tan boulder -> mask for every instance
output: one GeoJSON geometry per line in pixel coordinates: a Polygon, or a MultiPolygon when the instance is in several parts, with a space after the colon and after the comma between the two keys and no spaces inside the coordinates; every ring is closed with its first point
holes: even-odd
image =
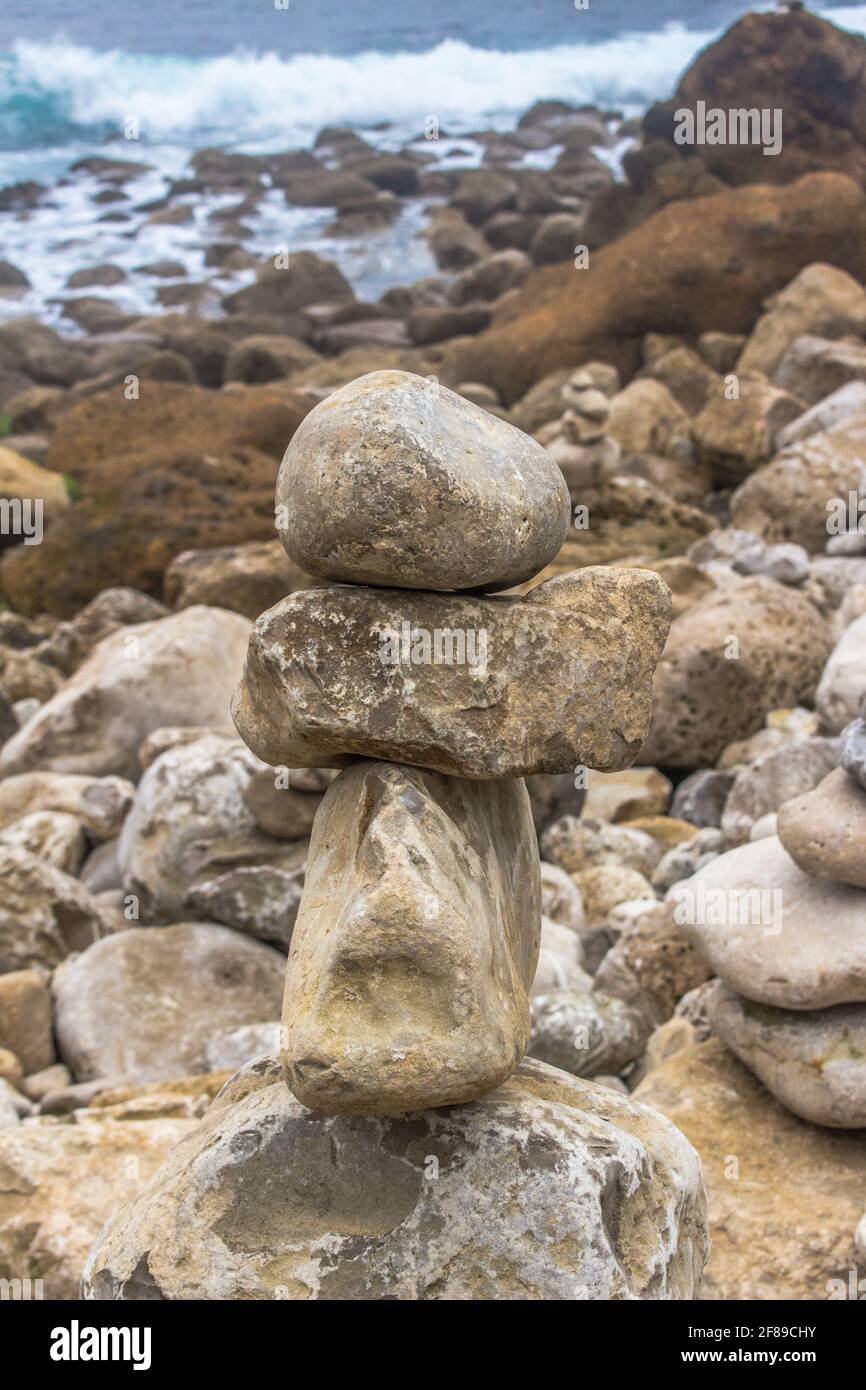
{"type": "Polygon", "coordinates": [[[52,969],[69,955],[81,951],[115,929],[115,915],[77,879],[21,848],[0,845],[0,880],[4,884],[0,903],[0,973],[38,967],[52,969]]]}
{"type": "Polygon", "coordinates": [[[857,1262],[853,1235],[863,1210],[866,1175],[866,1135],[827,1130],[804,1122],[770,1097],[761,1083],[716,1039],[680,1051],[649,1074],[634,1095],[642,1103],[665,1115],[683,1132],[700,1154],[708,1197],[711,1252],[700,1297],[705,1300],[824,1300],[833,1295],[836,1279],[844,1289],[857,1262]]]}
{"type": "MultiPolygon", "coordinates": [[[[655,568],[656,562],[680,555],[714,528],[711,518],[697,507],[675,500],[669,486],[662,487],[642,477],[617,474],[598,486],[575,489],[572,496],[576,506],[586,506],[586,524],[573,526],[555,564],[556,570],[614,563],[637,564],[655,568]]],[[[578,521],[585,521],[580,513],[576,513],[578,521]]]]}
{"type": "Polygon", "coordinates": [[[541,926],[541,894],[537,851],[528,796],[522,782],[502,780],[485,785],[391,764],[364,762],[344,771],[326,792],[313,831],[305,888],[290,947],[283,1015],[283,1058],[290,1089],[310,1109],[332,1114],[384,1114],[469,1100],[499,1085],[517,1066],[528,1040],[528,993],[536,970],[541,926]]]}
{"type": "Polygon", "coordinates": [[[77,874],[86,853],[87,847],[81,823],[75,817],[65,813],[48,811],[35,811],[21,818],[0,832],[0,846],[18,847],[73,876],[77,874]]]}
{"type": "Polygon", "coordinates": [[[243,545],[204,550],[184,551],[173,559],[164,576],[165,599],[175,610],[200,605],[229,609],[253,620],[288,594],[311,586],[315,581],[292,563],[279,540],[249,542],[243,545]]]}
{"type": "Polygon", "coordinates": [[[46,508],[61,508],[70,506],[70,498],[66,481],[61,474],[40,466],[10,447],[0,444],[0,497],[7,499],[41,499],[46,508]]]}
{"type": "Polygon", "coordinates": [[[789,446],[745,481],[735,492],[731,500],[731,518],[735,526],[752,532],[770,543],[793,542],[803,545],[810,553],[822,553],[831,534],[830,525],[835,519],[831,506],[833,499],[841,499],[847,514],[850,492],[858,494],[866,481],[866,418],[865,413],[844,421],[834,428],[813,434],[789,446]]]}
{"type": "Polygon", "coordinates": [[[866,291],[852,276],[834,266],[819,262],[805,267],[785,288],[767,301],[764,312],[744,346],[737,365],[737,372],[757,371],[771,377],[786,350],[795,339],[804,334],[812,334],[835,338],[866,332],[866,291]]]}
{"type": "Polygon", "coordinates": [[[676,921],[672,905],[667,901],[638,912],[625,926],[596,973],[596,987],[609,995],[623,1000],[636,1009],[654,1025],[661,1024],[671,1017],[680,999],[708,979],[712,973],[703,956],[676,921]]]}
{"type": "Polygon", "coordinates": [[[802,413],[803,402],[763,380],[742,376],[738,382],[738,395],[732,399],[728,397],[726,384],[722,382],[715,388],[704,408],[693,422],[693,434],[699,458],[710,466],[716,479],[726,483],[739,482],[772,457],[778,432],[802,413]]]}
{"type": "Polygon", "coordinates": [[[236,725],[249,747],[267,762],[288,767],[343,766],[357,755],[408,763],[471,778],[493,778],[573,771],[578,764],[614,771],[632,761],[646,730],[649,678],[667,632],[670,598],[664,584],[650,571],[589,568],[542,583],[523,600],[341,586],[292,595],[260,618],[253,629],[244,675],[232,707],[236,725]]]}
{"type": "Polygon", "coordinates": [[[753,577],[710,593],[675,621],[655,676],[652,727],[640,754],[641,762],[658,766],[711,767],[728,744],[758,731],[770,709],[812,702],[832,642],[825,622],[810,602],[795,591],[765,577],[753,577]]]}
{"type": "Polygon", "coordinates": [[[46,976],[41,970],[27,969],[10,971],[0,975],[0,1045],[15,1054],[28,1075],[52,1066],[56,1057],[52,1028],[52,1005],[46,976]]]}
{"type": "Polygon", "coordinates": [[[614,822],[628,821],[640,816],[663,815],[669,805],[673,786],[655,767],[630,767],[622,772],[608,773],[594,772],[589,779],[587,794],[582,813],[584,817],[614,822]]]}
{"type": "Polygon", "coordinates": [[[622,903],[653,898],[654,892],[648,879],[637,870],[614,862],[607,862],[575,873],[575,881],[581,892],[587,921],[591,924],[601,924],[617,906],[622,903]]]}
{"type": "Polygon", "coordinates": [[[687,413],[663,383],[650,377],[642,377],[634,380],[610,400],[607,429],[626,452],[679,457],[690,454],[689,419],[687,413]]]}
{"type": "Polygon", "coordinates": [[[117,835],[133,802],[135,791],[133,783],[123,778],[113,776],[99,777],[57,772],[27,772],[1,778],[0,783],[0,828],[5,828],[24,817],[39,812],[52,812],[72,816],[86,829],[89,836],[95,840],[111,839],[117,835]]]}

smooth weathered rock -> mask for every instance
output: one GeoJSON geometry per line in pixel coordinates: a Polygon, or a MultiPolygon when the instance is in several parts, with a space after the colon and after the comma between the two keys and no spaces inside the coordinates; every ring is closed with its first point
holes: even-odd
{"type": "Polygon", "coordinates": [[[727,798],[734,780],[734,771],[712,768],[703,768],[683,779],[674,790],[670,813],[702,828],[719,827],[727,798]]]}
{"type": "Polygon", "coordinates": [[[24,817],[37,812],[50,812],[72,816],[84,827],[91,838],[97,840],[110,839],[116,836],[133,802],[135,788],[131,781],[118,777],[93,777],[66,773],[30,772],[5,777],[0,780],[0,826],[4,829],[24,817]]]}
{"type": "Polygon", "coordinates": [[[866,893],[846,885],[824,883],[806,874],[796,865],[775,836],[746,844],[715,859],[687,882],[674,888],[670,906],[681,930],[728,985],[750,1000],[780,1008],[803,1010],[831,1007],[837,1004],[866,1002],[866,893]]]}
{"type": "Polygon", "coordinates": [[[654,896],[652,885],[642,873],[614,861],[588,868],[574,875],[583,899],[586,918],[590,924],[601,925],[620,903],[649,899],[654,896]]]}
{"type": "Polygon", "coordinates": [[[79,879],[92,893],[99,893],[115,890],[123,890],[123,877],[117,859],[118,838],[114,838],[99,845],[87,857],[79,870],[79,879]]]}
{"type": "Polygon", "coordinates": [[[272,864],[258,864],[254,863],[229,870],[212,878],[205,878],[191,887],[184,896],[183,905],[187,915],[232,927],[288,951],[304,887],[305,870],[302,866],[292,869],[272,864]]]}
{"type": "Polygon", "coordinates": [[[610,399],[607,429],[627,453],[648,454],[674,458],[689,457],[691,453],[689,419],[687,413],[663,383],[647,376],[634,380],[610,399]]]}
{"type": "Polygon", "coordinates": [[[38,1071],[31,1073],[25,1079],[22,1085],[22,1092],[38,1104],[49,1094],[55,1090],[70,1086],[72,1082],[72,1074],[62,1063],[55,1063],[38,1071]]]}
{"type": "Polygon", "coordinates": [[[52,978],[57,1043],[60,1055],[78,1081],[119,1076],[142,1082],[178,1077],[208,1070],[204,1051],[211,1036],[231,1028],[273,1019],[280,1009],[285,959],[275,950],[223,926],[201,923],[183,923],[163,928],[135,928],[116,934],[65,963],[52,978]]]}
{"type": "Polygon", "coordinates": [[[831,533],[829,528],[834,519],[832,507],[833,499],[840,499],[847,511],[850,491],[859,494],[864,485],[864,449],[866,445],[866,412],[832,428],[813,434],[785,448],[737,489],[731,500],[731,516],[734,524],[771,543],[795,542],[813,554],[822,552],[831,533]]]}
{"type": "Polygon", "coordinates": [[[668,815],[643,815],[624,822],[624,827],[648,835],[653,840],[660,856],[676,847],[693,840],[697,832],[695,826],[684,820],[668,815]]]}
{"type": "Polygon", "coordinates": [[[281,1026],[279,1019],[271,1022],[251,1024],[219,1034],[210,1040],[206,1048],[206,1060],[211,1071],[231,1070],[237,1071],[259,1056],[276,1054],[280,1048],[281,1026]]]}
{"type": "Polygon", "coordinates": [[[236,736],[213,734],[169,747],[149,766],[142,779],[134,806],[118,841],[118,865],[126,891],[137,899],[140,922],[162,924],[180,920],[189,891],[199,884],[248,864],[295,864],[292,846],[260,832],[243,796],[251,778],[261,764],[236,736]]]}
{"type": "Polygon", "coordinates": [[[309,836],[324,790],[336,774],[323,769],[322,786],[317,792],[296,789],[303,777],[303,770],[259,768],[252,775],[243,792],[244,800],[259,829],[279,839],[293,840],[309,836]]]}
{"type": "Polygon", "coordinates": [[[577,931],[542,916],[539,958],[530,993],[532,999],[555,991],[567,990],[577,993],[587,993],[592,988],[592,977],[582,967],[582,943],[577,931]]]}
{"type": "Polygon", "coordinates": [[[567,535],[570,513],[568,492],[559,470],[541,446],[513,426],[430,380],[397,371],[369,373],[332,394],[308,415],[294,435],[281,465],[276,495],[279,534],[291,558],[305,571],[325,579],[422,590],[504,589],[528,580],[552,561],[567,535]]]}
{"type": "Polygon", "coordinates": [[[610,1089],[579,1082],[529,1060],[502,1088],[470,1105],[397,1117],[354,1119],[313,1116],[286,1091],[274,1064],[255,1063],[230,1083],[193,1136],[179,1145],[153,1184],[103,1231],[88,1263],[83,1292],[88,1299],[173,1298],[399,1301],[684,1298],[696,1296],[706,1249],[699,1165],[690,1148],[667,1122],[610,1089]],[[438,1177],[430,1181],[430,1154],[438,1177]]]}
{"type": "Polygon", "coordinates": [[[651,882],[656,892],[665,893],[676,884],[690,877],[719,854],[723,848],[721,831],[714,827],[707,827],[697,832],[694,838],[675,847],[663,856],[651,877],[651,882]]]}
{"type": "Polygon", "coordinates": [[[502,778],[542,772],[571,773],[580,764],[615,772],[632,762],[647,729],[649,678],[667,632],[670,607],[669,591],[652,571],[589,569],[547,580],[522,600],[440,595],[344,587],[292,595],[260,618],[253,629],[243,680],[232,705],[236,725],[248,745],[268,763],[288,766],[342,766],[356,756],[383,758],[471,778],[502,778]],[[461,655],[454,638],[464,640],[469,664],[436,663],[437,652],[461,655]]]}
{"type": "Polygon", "coordinates": [[[802,413],[802,401],[760,379],[744,377],[739,382],[737,398],[729,398],[726,382],[720,381],[692,426],[698,457],[712,468],[714,478],[727,483],[739,482],[772,457],[777,433],[802,413]]]}
{"type": "Polygon", "coordinates": [[[746,843],[754,825],[766,816],[779,811],[784,803],[813,789],[837,766],[839,751],[836,739],[805,738],[790,741],[758,758],[737,773],[727,799],[721,822],[721,828],[728,847],[746,843]]]}
{"type": "Polygon", "coordinates": [[[711,1253],[700,1297],[705,1300],[825,1300],[832,1291],[831,1279],[848,1285],[849,1271],[856,1261],[852,1234],[863,1209],[866,1166],[866,1136],[819,1128],[796,1117],[770,1097],[764,1087],[716,1038],[679,1052],[649,1074],[635,1093],[635,1098],[671,1119],[700,1153],[708,1198],[711,1253]]]}
{"type": "Polygon", "coordinates": [[[174,1144],[197,1127],[193,1119],[156,1118],[120,1124],[114,1116],[83,1112],[74,1123],[32,1121],[0,1134],[0,1271],[5,1279],[41,1280],[41,1293],[32,1292],[34,1299],[77,1301],[85,1260],[103,1224],[128,1200],[144,1188],[174,1144]]]}
{"type": "Polygon", "coordinates": [[[541,899],[543,916],[576,932],[580,932],[584,924],[584,912],[582,898],[579,889],[571,876],[562,869],[555,865],[542,860],[540,864],[541,886],[541,899]]]}
{"type": "Polygon", "coordinates": [[[0,846],[0,879],[4,887],[0,901],[0,974],[39,966],[51,969],[71,953],[83,950],[116,927],[114,916],[76,879],[20,848],[0,846]]]}
{"type": "Polygon", "coordinates": [[[589,992],[565,988],[534,996],[532,1006],[532,1031],[527,1054],[575,1076],[592,1077],[597,1074],[618,1073],[643,1052],[649,1030],[644,1016],[629,1004],[597,990],[589,992]]]}
{"type": "Polygon", "coordinates": [[[221,609],[193,607],[166,618],[120,630],[103,640],[80,668],[0,752],[0,773],[3,777],[36,769],[94,775],[115,774],[135,779],[139,772],[137,751],[145,736],[157,727],[195,723],[218,727],[226,725],[229,695],[239,676],[249,632],[248,620],[221,609]]]}
{"type": "Polygon", "coordinates": [[[830,732],[839,733],[858,715],[862,698],[866,687],[866,615],[855,620],[847,627],[829,657],[815,695],[815,704],[830,732]]]}
{"type": "Polygon", "coordinates": [[[727,745],[758,730],[771,709],[811,702],[830,648],[830,635],[813,605],[797,592],[763,577],[754,577],[706,596],[674,622],[655,677],[652,730],[641,751],[641,761],[659,766],[697,767],[713,765],[727,745]]]}
{"type": "Polygon", "coordinates": [[[807,1012],[775,1009],[746,1000],[717,980],[709,1004],[709,1017],[713,1031],[762,1082],[781,1104],[811,1123],[845,1129],[866,1128],[866,1004],[851,1004],[807,1012]]]}
{"type": "Polygon", "coordinates": [[[344,771],[325,794],[313,832],[304,894],[293,932],[286,978],[283,1057],[290,1088],[307,1107],[327,1113],[380,1114],[468,1100],[500,1084],[518,1064],[528,1037],[527,994],[536,970],[541,920],[538,858],[527,793],[518,781],[498,781],[487,786],[405,767],[365,762],[344,771]]]}
{"type": "Polygon", "coordinates": [[[803,871],[818,879],[826,879],[866,889],[866,792],[851,779],[843,768],[836,768],[811,790],[784,803],[778,813],[778,835],[785,849],[803,871]]]}
{"type": "Polygon", "coordinates": [[[46,975],[36,969],[25,969],[0,974],[0,1046],[8,1049],[18,1058],[27,1075],[52,1066],[55,1056],[52,1023],[52,1006],[46,975]]]}
{"type": "Polygon", "coordinates": [[[856,339],[846,338],[838,342],[823,337],[806,334],[795,339],[787,349],[774,374],[776,384],[789,391],[810,406],[826,398],[841,387],[856,381],[866,380],[866,344],[856,339]]]}
{"type": "Polygon", "coordinates": [[[38,650],[41,658],[67,675],[72,675],[101,641],[119,628],[150,622],[168,616],[168,609],[148,595],[130,587],[109,587],[100,592],[70,619],[59,623],[38,650]]]}
{"type": "Polygon", "coordinates": [[[777,449],[782,450],[816,434],[831,430],[853,418],[866,415],[866,382],[856,381],[841,387],[804,412],[778,433],[776,440],[777,449]]]}
{"type": "Polygon", "coordinates": [[[840,734],[840,764],[854,781],[858,785],[866,792],[866,720],[861,716],[854,720],[840,734]]]}

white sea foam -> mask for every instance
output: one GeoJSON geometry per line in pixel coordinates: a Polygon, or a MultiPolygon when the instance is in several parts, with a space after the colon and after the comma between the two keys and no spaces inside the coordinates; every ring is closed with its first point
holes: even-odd
{"type": "Polygon", "coordinates": [[[480,49],[450,39],[423,53],[363,53],[349,57],[239,53],[203,60],[97,51],[56,41],[48,43],[19,42],[14,46],[12,66],[0,78],[0,106],[5,89],[47,99],[76,126],[108,125],[120,129],[128,116],[138,116],[145,139],[202,142],[207,139],[249,147],[306,142],[322,125],[340,123],[366,126],[387,120],[407,130],[419,130],[428,114],[461,127],[512,116],[542,96],[636,107],[669,92],[682,69],[713,35],[676,25],[651,35],[628,35],[597,45],[567,45],[517,52],[480,49]]]}

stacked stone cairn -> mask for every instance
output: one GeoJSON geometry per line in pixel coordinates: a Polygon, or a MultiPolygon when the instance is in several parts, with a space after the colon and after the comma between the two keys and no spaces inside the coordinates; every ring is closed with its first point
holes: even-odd
{"type": "Polygon", "coordinates": [[[695,1296],[706,1253],[704,1200],[698,1156],[670,1123],[621,1094],[523,1058],[529,1037],[529,993],[538,960],[541,914],[539,857],[524,775],[629,766],[647,733],[653,672],[670,626],[670,595],[654,572],[600,568],[554,577],[524,595],[494,593],[524,586],[553,560],[569,528],[569,494],[558,467],[534,439],[429,379],[379,370],[336,391],[305,417],[284,458],[277,487],[278,528],[290,556],[325,585],[289,595],[255,623],[233,717],[250,749],[277,768],[342,768],[323,798],[312,832],[305,887],[288,958],[281,1056],[251,1062],[225,1088],[194,1135],[177,1147],[149,1189],[104,1229],[89,1262],[84,1289],[93,1297],[254,1298],[687,1298],[695,1296]]]}
{"type": "Polygon", "coordinates": [[[841,763],[813,789],[784,803],[778,813],[776,834],[720,856],[688,882],[688,895],[699,895],[704,908],[686,929],[719,976],[708,991],[707,1010],[711,1029],[784,1105],[800,1117],[820,1125],[841,1129],[866,1128],[866,814],[866,718],[859,717],[842,732],[839,742],[841,763]]]}

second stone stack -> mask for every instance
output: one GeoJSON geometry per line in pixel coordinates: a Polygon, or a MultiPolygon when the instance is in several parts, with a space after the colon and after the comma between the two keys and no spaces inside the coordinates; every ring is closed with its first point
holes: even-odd
{"type": "Polygon", "coordinates": [[[360,377],[322,401],[299,426],[282,463],[277,488],[278,530],[291,559],[329,586],[293,594],[257,619],[233,713],[241,735],[256,754],[276,767],[342,767],[324,797],[313,827],[305,888],[289,952],[283,1022],[283,1062],[288,1086],[306,1107],[328,1114],[386,1114],[469,1101],[500,1085],[517,1067],[529,1039],[528,993],[537,963],[541,919],[538,851],[524,775],[624,769],[636,758],[649,724],[653,675],[670,623],[670,593],[653,571],[590,567],[540,583],[525,597],[490,595],[526,583],[552,562],[568,532],[571,499],[557,464],[533,438],[432,381],[394,370],[360,377]]]}

